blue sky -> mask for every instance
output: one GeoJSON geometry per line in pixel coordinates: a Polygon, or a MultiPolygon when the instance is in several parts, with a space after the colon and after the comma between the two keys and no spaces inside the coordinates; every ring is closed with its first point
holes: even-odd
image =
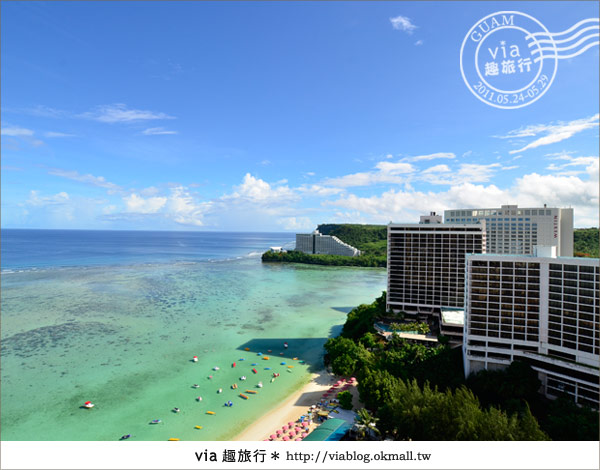
{"type": "Polygon", "coordinates": [[[304,231],[326,222],[380,223],[417,221],[420,214],[458,207],[494,207],[508,203],[531,206],[575,207],[575,226],[598,226],[598,177],[599,49],[596,44],[574,58],[557,60],[557,73],[547,92],[532,104],[516,109],[499,109],[481,102],[468,90],[460,71],[460,48],[466,33],[482,18],[497,11],[514,10],[536,17],[552,33],[562,32],[584,19],[598,18],[598,2],[137,2],[1,2],[2,227],[36,228],[283,231],[304,231]]]}

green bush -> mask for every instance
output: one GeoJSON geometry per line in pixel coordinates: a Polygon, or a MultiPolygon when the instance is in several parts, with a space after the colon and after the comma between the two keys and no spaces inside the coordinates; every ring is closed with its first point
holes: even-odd
{"type": "Polygon", "coordinates": [[[343,391],[339,393],[338,393],[337,397],[339,401],[340,407],[346,410],[350,410],[353,408],[352,401],[353,398],[351,392],[347,391],[343,391]]]}

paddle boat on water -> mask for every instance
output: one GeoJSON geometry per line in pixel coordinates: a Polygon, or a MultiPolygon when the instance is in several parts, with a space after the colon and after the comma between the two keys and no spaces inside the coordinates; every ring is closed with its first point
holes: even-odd
{"type": "Polygon", "coordinates": [[[195,429],[203,429],[203,427],[199,425],[197,425],[196,424],[195,429]]]}
{"type": "Polygon", "coordinates": [[[252,363],[251,366],[255,366],[258,364],[256,363],[252,363]]]}
{"type": "Polygon", "coordinates": [[[130,438],[131,436],[131,434],[127,434],[122,436],[121,436],[120,440],[125,440],[130,438]]]}
{"type": "Polygon", "coordinates": [[[232,364],[232,368],[235,368],[236,366],[236,362],[233,362],[232,364]]]}
{"type": "Polygon", "coordinates": [[[151,421],[150,424],[158,424],[162,422],[162,420],[160,419],[155,419],[151,421]]]}
{"type": "Polygon", "coordinates": [[[288,343],[286,342],[284,342],[284,348],[287,349],[288,347],[288,343]]]}
{"type": "Polygon", "coordinates": [[[95,405],[90,401],[86,401],[83,406],[84,408],[88,409],[92,409],[95,405]]]}
{"type": "Polygon", "coordinates": [[[198,362],[198,358],[197,356],[193,356],[192,361],[193,362],[198,362]]]}
{"type": "Polygon", "coordinates": [[[181,439],[177,438],[169,438],[168,441],[178,441],[181,439]]]}
{"type": "Polygon", "coordinates": [[[193,383],[192,388],[196,388],[196,389],[200,387],[199,384],[194,384],[193,383]]]}
{"type": "Polygon", "coordinates": [[[232,401],[228,401],[223,405],[227,407],[231,407],[233,406],[233,402],[232,401]]]}
{"type": "Polygon", "coordinates": [[[213,415],[217,414],[216,413],[212,411],[206,411],[206,414],[213,415]]]}
{"type": "Polygon", "coordinates": [[[221,369],[217,366],[216,366],[212,368],[214,369],[212,370],[217,371],[221,369]]]}
{"type": "Polygon", "coordinates": [[[270,370],[273,368],[269,367],[265,367],[264,370],[270,370]]]}
{"type": "Polygon", "coordinates": [[[237,383],[236,385],[235,383],[231,385],[231,389],[236,389],[238,388],[237,383]]]}
{"type": "Polygon", "coordinates": [[[248,396],[243,394],[239,394],[240,397],[246,400],[248,400],[248,396]]]}
{"type": "Polygon", "coordinates": [[[245,381],[246,380],[246,376],[242,376],[241,375],[240,380],[245,381]]]}
{"type": "Polygon", "coordinates": [[[262,382],[259,382],[257,385],[258,388],[262,388],[263,386],[262,382]]]}
{"type": "Polygon", "coordinates": [[[280,376],[280,373],[274,372],[273,375],[274,379],[275,378],[280,376]]]}
{"type": "Polygon", "coordinates": [[[181,410],[178,408],[176,407],[171,410],[175,413],[179,413],[181,410]]]}
{"type": "Polygon", "coordinates": [[[258,392],[254,390],[247,390],[249,389],[245,390],[246,393],[255,394],[259,393],[258,392]]]}
{"type": "Polygon", "coordinates": [[[257,374],[257,370],[254,368],[252,369],[253,373],[257,374]]]}
{"type": "Polygon", "coordinates": [[[219,392],[219,394],[223,392],[223,389],[221,388],[219,388],[217,392],[218,394],[219,392]]]}
{"type": "Polygon", "coordinates": [[[199,396],[195,399],[199,402],[202,401],[202,397],[200,396],[199,396]]]}

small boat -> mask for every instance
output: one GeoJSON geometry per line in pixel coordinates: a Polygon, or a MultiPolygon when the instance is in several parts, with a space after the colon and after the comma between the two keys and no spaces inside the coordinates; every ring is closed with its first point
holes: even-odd
{"type": "Polygon", "coordinates": [[[269,367],[265,367],[264,370],[270,370],[273,368],[269,367]]]}
{"type": "Polygon", "coordinates": [[[120,440],[125,440],[130,438],[131,436],[131,434],[127,434],[122,436],[121,436],[120,440]]]}
{"type": "Polygon", "coordinates": [[[162,422],[162,420],[160,419],[155,419],[151,421],[150,424],[158,424],[162,422]]]}
{"type": "Polygon", "coordinates": [[[208,379],[212,379],[213,377],[214,376],[210,375],[209,374],[208,379]]]}
{"type": "Polygon", "coordinates": [[[283,356],[284,354],[285,353],[281,352],[280,355],[283,356]]]}
{"type": "Polygon", "coordinates": [[[221,388],[219,388],[217,392],[218,393],[222,393],[223,389],[221,388]]]}
{"type": "Polygon", "coordinates": [[[292,372],[292,370],[290,369],[285,369],[289,372],[292,372]]]}
{"type": "Polygon", "coordinates": [[[246,351],[250,351],[250,348],[247,347],[243,349],[246,351]]]}
{"type": "Polygon", "coordinates": [[[236,389],[238,388],[237,383],[236,385],[235,383],[231,385],[231,389],[236,389]]]}
{"type": "Polygon", "coordinates": [[[239,394],[240,398],[241,396],[242,398],[247,400],[248,398],[248,396],[243,394],[239,394]]]}
{"type": "Polygon", "coordinates": [[[275,381],[275,377],[274,377],[273,378],[272,377],[270,381],[271,383],[275,381]]]}
{"type": "Polygon", "coordinates": [[[198,358],[197,356],[193,356],[192,361],[194,362],[198,362],[198,358]]]}
{"type": "Polygon", "coordinates": [[[273,351],[269,349],[267,352],[270,353],[273,351]]]}
{"type": "Polygon", "coordinates": [[[236,366],[236,362],[233,362],[232,365],[233,368],[237,367],[236,366]]]}
{"type": "Polygon", "coordinates": [[[251,366],[255,366],[258,364],[256,363],[252,363],[251,366]]]}
{"type": "Polygon", "coordinates": [[[227,407],[232,407],[233,405],[234,404],[230,401],[227,402],[223,405],[227,407]]]}
{"type": "Polygon", "coordinates": [[[286,362],[284,361],[280,363],[282,364],[280,365],[286,365],[286,362]]]}
{"type": "Polygon", "coordinates": [[[216,366],[212,368],[214,369],[212,370],[217,371],[221,369],[217,366],[216,366]]]}
{"type": "Polygon", "coordinates": [[[196,424],[195,429],[202,429],[203,427],[199,425],[197,425],[196,424]]]}
{"type": "Polygon", "coordinates": [[[273,377],[275,378],[280,376],[280,374],[275,372],[274,374],[273,372],[273,377]]]}
{"type": "Polygon", "coordinates": [[[253,394],[257,394],[258,392],[254,390],[245,390],[245,392],[253,394]]]}
{"type": "Polygon", "coordinates": [[[259,382],[257,385],[258,388],[262,388],[263,386],[262,382],[259,382]]]}
{"type": "Polygon", "coordinates": [[[176,407],[171,410],[175,413],[179,413],[181,410],[178,408],[176,407]]]}
{"type": "Polygon", "coordinates": [[[240,379],[241,380],[243,381],[246,380],[246,376],[241,376],[240,379]]]}
{"type": "Polygon", "coordinates": [[[95,405],[90,401],[86,401],[83,406],[88,409],[90,409],[94,407],[95,405]]]}
{"type": "Polygon", "coordinates": [[[253,373],[257,374],[257,370],[254,368],[252,369],[253,373]]]}
{"type": "Polygon", "coordinates": [[[299,360],[300,365],[301,364],[305,364],[305,361],[303,360],[299,360]]]}
{"type": "Polygon", "coordinates": [[[243,361],[246,359],[244,358],[239,358],[239,361],[243,361]]]}
{"type": "Polygon", "coordinates": [[[298,360],[298,357],[294,357],[293,360],[298,360]]]}
{"type": "Polygon", "coordinates": [[[268,360],[271,358],[269,356],[265,356],[264,355],[263,360],[268,360]]]}
{"type": "Polygon", "coordinates": [[[294,367],[293,365],[288,365],[287,368],[290,369],[294,367]]]}
{"type": "Polygon", "coordinates": [[[258,352],[257,355],[260,356],[262,355],[262,352],[258,352]]]}
{"type": "Polygon", "coordinates": [[[201,387],[197,384],[193,384],[192,387],[194,388],[198,388],[201,387]]]}
{"type": "Polygon", "coordinates": [[[199,402],[202,401],[202,397],[200,396],[199,396],[195,399],[199,402]]]}
{"type": "Polygon", "coordinates": [[[212,411],[206,411],[206,414],[213,415],[217,414],[216,413],[212,411]]]}
{"type": "Polygon", "coordinates": [[[181,439],[177,438],[169,438],[168,441],[178,441],[181,439]]]}
{"type": "Polygon", "coordinates": [[[284,348],[288,349],[286,348],[288,348],[288,343],[286,342],[284,342],[284,348]]]}

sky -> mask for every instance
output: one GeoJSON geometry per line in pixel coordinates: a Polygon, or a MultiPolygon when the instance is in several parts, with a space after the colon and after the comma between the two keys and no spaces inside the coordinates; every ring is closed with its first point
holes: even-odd
{"type": "MultiPolygon", "coordinates": [[[[596,21],[586,32],[576,28],[571,32],[578,56],[543,59],[544,74],[556,73],[537,100],[519,108],[503,109],[484,103],[468,87],[461,72],[461,47],[469,30],[494,12],[513,11],[533,17],[551,33],[563,33],[583,20],[599,18],[599,2],[49,2],[1,2],[1,227],[8,228],[252,231],[312,231],[319,223],[359,223],[418,222],[419,215],[459,208],[495,207],[512,203],[524,207],[574,207],[575,227],[598,226],[599,58],[596,21]]],[[[529,54],[519,32],[495,30],[478,49],[481,68],[516,44],[522,58],[529,54]]],[[[498,86],[512,77],[490,71],[487,83],[498,86]]],[[[474,63],[474,50],[463,50],[464,67],[474,63]]]]}

